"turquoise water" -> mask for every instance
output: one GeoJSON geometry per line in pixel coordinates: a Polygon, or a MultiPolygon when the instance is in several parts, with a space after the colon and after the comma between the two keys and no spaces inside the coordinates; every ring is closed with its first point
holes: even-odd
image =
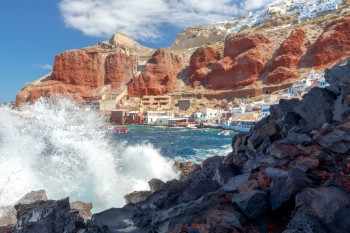
{"type": "Polygon", "coordinates": [[[129,131],[125,134],[115,134],[113,135],[116,140],[124,142],[129,146],[133,146],[141,144],[152,144],[154,148],[158,150],[163,156],[176,161],[188,161],[196,163],[200,163],[205,159],[211,156],[219,155],[222,156],[226,156],[231,150],[231,140],[234,135],[234,131],[231,131],[231,135],[223,136],[217,134],[223,130],[221,129],[211,129],[207,128],[195,129],[190,129],[182,127],[160,127],[154,126],[132,125],[127,126],[129,131]]]}

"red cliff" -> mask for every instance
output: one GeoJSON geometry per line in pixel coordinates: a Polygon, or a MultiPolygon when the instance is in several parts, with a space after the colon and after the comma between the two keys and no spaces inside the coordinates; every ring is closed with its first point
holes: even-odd
{"type": "Polygon", "coordinates": [[[96,51],[80,50],[71,50],[62,53],[56,56],[55,59],[51,80],[59,81],[66,84],[96,88],[104,85],[104,65],[103,58],[102,54],[96,51]]]}
{"type": "Polygon", "coordinates": [[[48,97],[58,95],[63,95],[73,98],[81,103],[84,99],[91,99],[97,91],[108,85],[107,89],[114,90],[128,83],[133,78],[137,65],[137,59],[133,56],[129,56],[123,53],[115,52],[109,54],[90,49],[84,49],[82,50],[72,50],[61,53],[55,57],[54,66],[52,74],[41,80],[25,86],[22,91],[17,94],[15,106],[19,107],[25,102],[34,103],[39,97],[48,97]]]}
{"type": "Polygon", "coordinates": [[[265,64],[270,58],[273,52],[270,44],[270,40],[263,35],[259,34],[244,34],[242,35],[235,35],[226,39],[224,53],[224,58],[212,66],[212,70],[206,77],[208,86],[209,86],[217,90],[224,89],[229,89],[247,86],[254,83],[258,78],[259,74],[263,69],[265,64]]]}
{"type": "Polygon", "coordinates": [[[127,55],[122,53],[112,53],[107,56],[105,62],[105,79],[104,84],[106,85],[110,84],[114,90],[124,85],[131,80],[136,72],[137,68],[137,62],[136,57],[127,55]]]}
{"type": "Polygon", "coordinates": [[[158,49],[152,56],[149,60],[146,68],[142,71],[140,75],[132,79],[131,83],[128,86],[128,92],[129,96],[134,97],[141,97],[145,95],[162,95],[169,92],[173,91],[176,87],[177,80],[177,76],[182,68],[182,62],[180,57],[174,55],[166,49],[158,49]]]}
{"type": "Polygon", "coordinates": [[[189,71],[188,72],[189,83],[194,86],[196,86],[199,84],[203,84],[204,78],[209,72],[210,70],[210,66],[214,63],[218,61],[220,59],[221,55],[219,51],[209,46],[203,46],[205,47],[201,47],[195,51],[192,55],[190,59],[189,71]]]}
{"type": "Polygon", "coordinates": [[[268,84],[279,82],[282,82],[287,79],[294,78],[298,77],[298,72],[296,68],[302,56],[305,52],[305,40],[306,36],[305,32],[301,29],[297,29],[284,41],[276,52],[276,54],[272,60],[272,61],[266,64],[266,69],[269,73],[266,80],[268,84]]]}
{"type": "Polygon", "coordinates": [[[300,67],[308,67],[331,65],[340,60],[350,55],[350,14],[344,17],[334,21],[329,24],[325,27],[324,31],[313,45],[308,49],[307,53],[300,63],[300,67]]]}

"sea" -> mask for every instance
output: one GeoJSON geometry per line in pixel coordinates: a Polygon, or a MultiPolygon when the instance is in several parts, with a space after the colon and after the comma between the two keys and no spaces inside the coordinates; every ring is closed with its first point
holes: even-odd
{"type": "Polygon", "coordinates": [[[69,99],[63,97],[59,98],[41,98],[32,105],[25,105],[20,112],[6,108],[0,108],[0,217],[2,214],[1,207],[12,205],[25,194],[37,190],[45,190],[49,199],[59,199],[69,196],[71,202],[79,200],[93,204],[94,213],[113,207],[121,207],[125,205],[124,195],[134,191],[149,190],[148,181],[154,177],[166,181],[177,178],[179,174],[173,167],[174,161],[200,163],[207,158],[215,155],[226,156],[231,150],[231,140],[234,135],[233,131],[227,136],[218,135],[221,129],[204,128],[194,129],[179,127],[168,127],[135,125],[121,126],[128,128],[128,133],[112,133],[108,130],[108,119],[94,111],[89,111],[69,99]]]}

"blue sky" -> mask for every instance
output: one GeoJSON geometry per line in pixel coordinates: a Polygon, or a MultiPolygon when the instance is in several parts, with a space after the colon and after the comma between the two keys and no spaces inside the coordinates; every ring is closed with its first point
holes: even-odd
{"type": "Polygon", "coordinates": [[[51,71],[55,55],[70,49],[78,49],[95,44],[111,37],[114,32],[121,32],[130,36],[142,44],[153,48],[168,47],[174,40],[177,34],[187,27],[193,25],[228,20],[233,17],[243,15],[249,10],[255,10],[271,4],[275,0],[247,0],[243,1],[233,0],[29,0],[0,0],[0,103],[14,101],[16,95],[26,83],[31,82],[51,71]]]}

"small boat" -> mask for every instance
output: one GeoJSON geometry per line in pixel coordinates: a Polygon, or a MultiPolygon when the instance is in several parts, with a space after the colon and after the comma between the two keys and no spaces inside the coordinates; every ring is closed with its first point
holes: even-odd
{"type": "Polygon", "coordinates": [[[109,132],[114,133],[127,133],[128,131],[128,129],[127,128],[123,128],[113,127],[109,129],[109,132]]]}
{"type": "Polygon", "coordinates": [[[197,128],[194,124],[190,124],[186,126],[186,128],[193,129],[197,129],[197,128]]]}
{"type": "Polygon", "coordinates": [[[219,131],[218,135],[226,136],[230,134],[231,133],[227,130],[224,130],[220,132],[219,131]]]}

